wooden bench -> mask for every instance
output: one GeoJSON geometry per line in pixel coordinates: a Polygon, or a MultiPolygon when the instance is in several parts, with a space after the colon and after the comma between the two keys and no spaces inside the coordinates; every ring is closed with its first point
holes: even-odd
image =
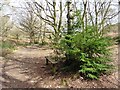
{"type": "Polygon", "coordinates": [[[57,69],[58,69],[57,66],[57,64],[59,68],[59,65],[58,64],[63,62],[67,59],[65,59],[66,57],[62,55],[60,56],[55,58],[53,55],[53,57],[49,56],[45,56],[45,61],[46,65],[49,65],[49,62],[52,66],[52,68],[51,68],[53,75],[55,74],[57,69]]]}
{"type": "Polygon", "coordinates": [[[54,55],[52,56],[45,56],[46,60],[46,65],[48,65],[50,61],[51,64],[56,64],[61,61],[64,61],[65,60],[65,56],[62,55],[57,57],[54,57],[54,55]]]}
{"type": "Polygon", "coordinates": [[[47,66],[50,62],[52,64],[52,68],[51,68],[54,75],[56,71],[57,70],[56,65],[59,61],[60,60],[56,61],[58,60],[55,61],[55,58],[48,56],[44,57],[46,58],[46,64],[47,66]]]}
{"type": "Polygon", "coordinates": [[[60,62],[64,62],[65,58],[65,56],[56,57],[58,58],[56,60],[54,56],[53,57],[49,56],[45,56],[46,61],[45,62],[47,66],[50,62],[54,68],[56,64],[60,62]]]}
{"type": "Polygon", "coordinates": [[[46,65],[50,64],[49,63],[53,64],[53,65],[58,63],[58,61],[54,61],[56,60],[52,57],[47,56],[45,57],[46,59],[46,65]]]}

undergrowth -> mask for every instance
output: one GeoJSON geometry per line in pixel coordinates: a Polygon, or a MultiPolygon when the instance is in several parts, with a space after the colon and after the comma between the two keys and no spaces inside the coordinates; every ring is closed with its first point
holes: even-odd
{"type": "Polygon", "coordinates": [[[5,57],[6,55],[11,53],[15,48],[15,44],[9,41],[4,41],[0,43],[0,47],[1,51],[0,56],[5,57]]]}

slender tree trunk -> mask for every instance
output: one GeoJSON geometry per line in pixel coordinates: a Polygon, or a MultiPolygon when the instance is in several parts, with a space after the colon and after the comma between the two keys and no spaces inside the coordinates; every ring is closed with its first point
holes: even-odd
{"type": "Polygon", "coordinates": [[[67,34],[71,34],[72,33],[71,28],[71,21],[70,17],[71,19],[70,12],[70,6],[71,2],[69,0],[67,3],[67,24],[68,28],[67,26],[68,31],[67,34]]]}
{"type": "MultiPolygon", "coordinates": [[[[70,6],[71,2],[69,0],[67,3],[67,33],[68,35],[72,34],[71,23],[70,8],[70,6]]],[[[67,53],[64,55],[66,56],[66,60],[65,64],[69,65],[71,62],[70,58],[71,60],[70,55],[71,54],[67,53]]],[[[71,45],[70,42],[69,44],[68,42],[67,45],[70,49],[71,45]]],[[[68,40],[71,38],[68,37],[64,37],[68,40]]]]}

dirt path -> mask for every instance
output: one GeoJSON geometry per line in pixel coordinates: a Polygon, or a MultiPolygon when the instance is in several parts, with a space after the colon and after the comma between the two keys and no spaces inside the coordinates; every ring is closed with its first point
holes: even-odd
{"type": "MultiPolygon", "coordinates": [[[[2,82],[2,87],[5,88],[41,88],[39,87],[46,88],[50,87],[55,88],[60,88],[69,87],[82,88],[105,87],[111,88],[117,87],[118,83],[118,73],[116,70],[112,75],[106,76],[104,76],[99,79],[101,80],[95,81],[96,80],[92,81],[83,80],[83,78],[82,77],[76,78],[77,77],[72,78],[66,75],[62,76],[63,75],[52,76],[51,71],[50,73],[50,68],[45,65],[45,56],[46,56],[51,53],[52,53],[52,50],[43,48],[31,47],[29,47],[25,48],[21,47],[17,49],[19,50],[14,51],[13,54],[9,55],[9,59],[4,60],[0,60],[1,65],[1,69],[0,67],[2,77],[0,77],[0,82],[2,82]]],[[[117,66],[118,54],[118,50],[117,52],[118,47],[116,46],[115,45],[114,52],[113,56],[114,55],[113,59],[116,61],[114,62],[117,66]]]]}
{"type": "MultiPolygon", "coordinates": [[[[10,59],[2,60],[4,62],[0,62],[2,63],[2,87],[6,87],[19,88],[23,87],[21,88],[30,87],[28,88],[32,87],[36,87],[38,81],[40,80],[40,83],[43,78],[44,78],[44,74],[46,73],[45,70],[46,69],[45,66],[45,59],[44,57],[48,55],[48,54],[52,52],[52,51],[48,49],[47,51],[45,48],[28,47],[28,48],[19,47],[21,48],[18,48],[18,50],[14,51],[12,55],[6,56],[10,59]]],[[[40,87],[42,87],[41,85],[40,87]]]]}

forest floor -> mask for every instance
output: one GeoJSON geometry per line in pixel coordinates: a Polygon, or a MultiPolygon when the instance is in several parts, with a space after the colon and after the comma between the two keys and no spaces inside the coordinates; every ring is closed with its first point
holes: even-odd
{"type": "Polygon", "coordinates": [[[85,80],[81,77],[76,76],[78,75],[67,74],[69,75],[62,74],[52,75],[51,72],[50,68],[45,63],[45,56],[46,56],[53,52],[54,51],[46,47],[43,47],[39,48],[34,46],[24,47],[20,47],[11,54],[4,58],[1,57],[0,64],[0,75],[1,73],[0,80],[1,84],[2,82],[2,87],[5,88],[102,88],[118,88],[118,72],[117,68],[118,64],[118,45],[115,45],[111,48],[113,48],[113,63],[116,67],[116,68],[113,73],[109,75],[105,75],[101,76],[99,80],[85,80]]]}
{"type": "MultiPolygon", "coordinates": [[[[112,63],[115,67],[115,68],[112,74],[100,76],[99,80],[84,80],[83,77],[79,76],[77,75],[79,74],[72,74],[68,73],[64,74],[59,73],[54,75],[51,73],[51,69],[50,66],[45,64],[45,56],[47,56],[54,52],[53,51],[50,47],[46,46],[41,47],[33,46],[22,47],[22,46],[17,47],[17,49],[12,53],[6,56],[6,58],[0,57],[0,86],[2,83],[2,88],[118,88],[118,50],[118,46],[117,44],[110,47],[114,49],[112,49],[112,58],[113,62],[112,63]]],[[[115,32],[111,32],[107,35],[113,37],[117,36],[117,31],[115,32]]]]}

